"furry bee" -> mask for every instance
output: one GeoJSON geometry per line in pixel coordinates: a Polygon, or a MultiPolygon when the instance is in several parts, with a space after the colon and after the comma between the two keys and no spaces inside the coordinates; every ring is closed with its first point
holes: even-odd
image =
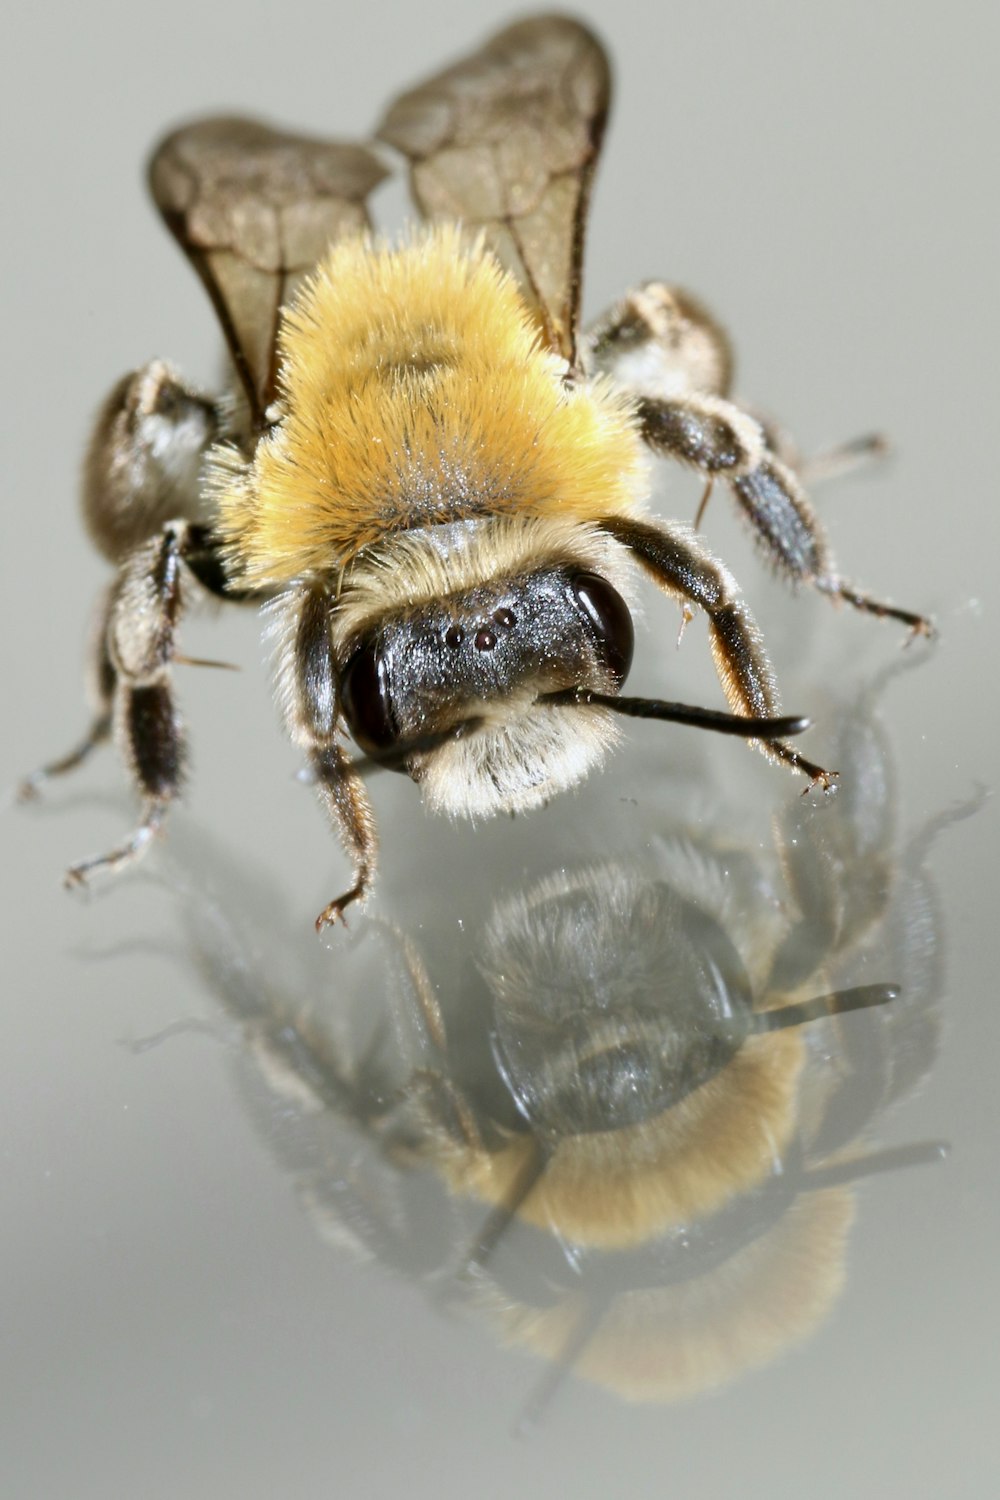
{"type": "Polygon", "coordinates": [[[660,282],[638,288],[587,333],[578,328],[585,214],[609,104],[608,60],[594,35],[570,18],[541,16],[517,24],[391,105],[375,138],[408,158],[414,195],[427,223],[392,248],[371,239],[365,202],[387,170],[373,146],[317,142],[234,117],[200,120],[169,135],[152,154],[152,197],[210,293],[233,361],[233,391],[221,399],[195,389],[161,360],[125,376],[101,410],[85,465],[84,510],[94,541],[118,571],[105,603],[92,667],[98,709],[81,746],[24,783],[26,795],[113,735],[143,803],[140,824],[121,846],[71,868],[70,884],[133,862],[149,845],[183,786],[187,747],[172,682],[181,612],[200,592],[268,604],[273,613],[280,709],[353,865],[352,885],[318,916],[320,928],[370,892],[376,868],[376,830],[360,767],[343,746],[348,731],[365,758],[408,772],[432,808],[470,817],[531,808],[584,778],[616,741],[618,715],[674,719],[747,736],[767,755],[826,787],[832,775],[786,743],[807,721],[781,717],[776,683],[757,627],[730,574],[688,526],[646,518],[648,448],[696,468],[707,484],[724,479],[781,571],[859,608],[927,632],[926,619],[878,602],[842,579],[795,470],[755,419],[729,399],[732,360],[725,334],[692,297],[660,282]],[[686,609],[703,609],[729,714],[621,695],[632,657],[636,565],[686,609]]]}

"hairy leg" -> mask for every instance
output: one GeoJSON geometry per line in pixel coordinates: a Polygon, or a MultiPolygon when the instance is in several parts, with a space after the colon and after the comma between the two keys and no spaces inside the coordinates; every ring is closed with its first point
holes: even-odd
{"type": "Polygon", "coordinates": [[[346,906],[367,896],[374,877],[377,858],[377,839],[374,816],[362,778],[336,739],[338,712],[337,678],[330,633],[330,598],[322,589],[310,589],[288,595],[278,604],[278,677],[279,699],[292,741],[306,753],[318,795],[354,866],[354,885],[328,904],[316,919],[317,931],[342,919],[346,906]]]}
{"type": "Polygon", "coordinates": [[[588,332],[587,366],[608,375],[634,394],[641,430],[653,450],[696,469],[706,480],[694,525],[699,528],[716,479],[726,481],[770,562],[794,584],[804,584],[867,613],[900,621],[916,634],[932,634],[933,628],[928,618],[882,601],[840,576],[823,527],[803,489],[802,480],[829,477],[885,449],[878,435],[867,436],[808,463],[797,462],[785,437],[775,425],[761,422],[729,398],[732,372],[731,348],[722,327],[702,305],[679,289],[654,281],[631,292],[588,332]]]}
{"type": "Polygon", "coordinates": [[[94,716],[87,735],[69,754],[40,768],[21,785],[21,797],[31,797],[47,779],[78,767],[95,747],[114,736],[143,804],[140,823],[128,839],[110,852],[80,862],[67,873],[68,883],[83,884],[93,872],[117,870],[144,853],[182,783],[185,753],[183,734],[173,695],[170,667],[177,658],[174,636],[191,570],[210,591],[228,594],[221,552],[205,523],[199,480],[205,454],[224,429],[221,406],[186,383],[166,362],[155,360],[121,378],[99,412],[86,456],[82,498],[84,518],[95,546],[117,567],[117,577],[104,598],[90,650],[89,677],[94,716]]]}
{"type": "Polygon", "coordinates": [[[165,527],[162,533],[135,550],[123,564],[111,594],[104,650],[113,669],[112,724],[114,739],[141,801],[141,818],[129,838],[108,852],[85,859],[67,870],[67,884],[82,885],[97,872],[115,873],[143,855],[162,823],[168,807],[181,791],[187,750],[181,720],[174,700],[172,673],[177,627],[184,601],[185,582],[183,560],[190,529],[183,522],[165,527]]]}
{"type": "MultiPolygon", "coordinates": [[[[716,669],[731,709],[742,716],[760,718],[777,716],[780,706],[775,678],[758,628],[729,573],[685,527],[613,517],[602,520],[602,528],[630,549],[660,587],[683,602],[699,606],[708,616],[710,645],[716,669]]],[[[810,781],[828,788],[835,773],[826,771],[781,740],[761,740],[756,742],[766,755],[809,777],[810,781]]]]}

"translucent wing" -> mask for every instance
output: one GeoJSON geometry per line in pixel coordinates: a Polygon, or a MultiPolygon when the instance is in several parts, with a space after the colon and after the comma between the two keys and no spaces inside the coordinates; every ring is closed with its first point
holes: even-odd
{"type": "Polygon", "coordinates": [[[374,152],[362,146],[321,141],[278,131],[249,119],[219,117],[198,121],[167,136],[156,148],[149,165],[150,190],[161,214],[193,263],[214,304],[257,426],[274,394],[276,371],[275,345],[280,311],[302,277],[314,266],[334,239],[368,226],[365,199],[387,172],[374,152]]]}
{"type": "Polygon", "coordinates": [[[376,135],[410,158],[412,194],[426,217],[456,219],[484,232],[496,256],[516,275],[536,308],[547,341],[572,364],[575,360],[584,224],[591,182],[609,106],[610,74],[604,50],[587,28],[565,17],[530,18],[503,30],[479,51],[397,99],[381,122],[376,135]]]}

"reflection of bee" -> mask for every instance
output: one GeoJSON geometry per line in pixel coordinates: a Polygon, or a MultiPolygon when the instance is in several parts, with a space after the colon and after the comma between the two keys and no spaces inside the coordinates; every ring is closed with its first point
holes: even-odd
{"type": "Polygon", "coordinates": [[[517,893],[497,898],[495,864],[481,884],[465,882],[452,903],[424,903],[414,879],[401,875],[395,922],[366,921],[338,964],[335,994],[320,952],[285,942],[273,892],[217,860],[190,828],[174,847],[185,863],[174,881],[196,965],[240,1037],[234,1052],[243,1103],[326,1241],[416,1283],[548,1361],[529,1411],[534,1416],[569,1370],[630,1399],[661,1401],[698,1392],[767,1362],[816,1330],[841,1292],[858,1179],[939,1156],[937,1144],[878,1147],[879,1119],[927,1073],[935,1055],[943,974],[938,912],[926,866],[933,835],[973,807],[938,817],[901,848],[895,823],[892,766],[868,696],[837,712],[846,784],[860,792],[821,807],[794,797],[771,860],[757,838],[733,840],[734,808],[718,805],[697,832],[676,825],[638,856],[644,810],[615,858],[592,823],[582,849],[571,808],[552,809],[568,844],[530,852],[527,870],[515,838],[509,878],[517,893]],[[885,985],[841,989],[887,976],[903,982],[895,1000],[885,985]]]}
{"type": "MultiPolygon", "coordinates": [[[[426,1138],[426,1149],[454,1193],[491,1203],[498,1211],[481,1238],[481,1255],[515,1214],[579,1245],[619,1250],[712,1214],[772,1176],[797,1131],[807,1048],[802,1025],[844,1011],[887,1003],[894,991],[882,984],[817,996],[813,987],[792,995],[767,988],[773,923],[746,889],[748,955],[743,955],[711,908],[673,884],[624,865],[606,864],[549,878],[527,893],[496,904],[475,961],[483,986],[464,986],[460,1015],[440,1016],[429,976],[411,946],[408,967],[432,1057],[437,1046],[436,1066],[422,1068],[414,1105],[426,1138]],[[489,1038],[491,1068],[477,1056],[476,1036],[489,1038]]],[[[679,868],[688,891],[697,877],[695,865],[681,858],[679,868]]],[[[392,1129],[411,1130],[408,1110],[392,1129]]]]}
{"type": "Polygon", "coordinates": [[[819,1328],[843,1289],[856,1178],[935,1157],[935,1144],[865,1151],[862,1132],[933,1054],[934,1028],[926,1005],[898,1001],[861,1021],[835,1019],[846,1009],[877,1007],[893,997],[885,984],[821,995],[825,933],[814,933],[811,986],[804,977],[796,1000],[771,989],[771,975],[789,932],[772,887],[755,860],[680,844],[664,852],[665,879],[617,861],[549,875],[521,895],[497,903],[453,984],[437,985],[414,942],[397,935],[387,950],[396,983],[352,971],[358,1039],[334,1038],[335,1018],[297,998],[252,1009],[243,1057],[245,1097],[295,1177],[300,1199],[328,1243],[436,1286],[441,1299],[487,1320],[501,1337],[551,1362],[527,1410],[535,1417],[569,1370],[631,1400],[664,1401],[697,1394],[769,1361],[819,1328]]]}
{"type": "Polygon", "coordinates": [[[377,851],[373,816],[358,769],[339,743],[345,728],[368,755],[408,771],[433,807],[470,816],[531,807],[581,779],[616,739],[614,713],[687,720],[755,738],[767,755],[826,785],[829,775],[785,743],[804,721],[778,718],[777,691],[758,631],[729,574],[687,527],[645,520],[644,444],[727,482],[779,568],[835,597],[925,630],[925,620],[874,601],[841,579],[794,471],[772,451],[760,425],[728,399],[731,359],[724,333],[690,297],[658,283],[634,292],[587,336],[578,332],[584,218],[610,95],[607,62],[598,42],[577,22],[545,16],[510,27],[474,55],[395,102],[377,135],[410,159],[415,197],[433,226],[386,250],[365,239],[365,199],[385,172],[372,150],[293,137],[243,119],[202,120],[165,138],[150,163],[152,195],[210,292],[234,362],[238,400],[217,401],[194,390],[159,360],[123,379],[102,409],[87,460],[84,503],[93,538],[119,571],[105,610],[95,670],[100,708],[87,741],[48,773],[75,764],[112,729],[144,803],[141,824],[120,848],[74,867],[71,880],[124,864],[145,850],[182,784],[187,750],[171,684],[178,616],[198,585],[222,596],[273,601],[279,650],[279,695],[291,736],[307,755],[319,794],[354,863],[354,884],[319,916],[329,923],[371,888],[377,851]],[[712,652],[732,714],[619,696],[632,658],[631,572],[635,561],[668,593],[707,612],[712,652]]]}

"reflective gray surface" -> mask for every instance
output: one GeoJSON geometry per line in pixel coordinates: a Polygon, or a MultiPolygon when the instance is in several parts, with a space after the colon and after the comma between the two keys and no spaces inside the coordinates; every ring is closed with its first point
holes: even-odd
{"type": "MultiPolygon", "coordinates": [[[[368,917],[319,945],[310,924],[345,872],[277,727],[252,614],[193,620],[184,649],[241,663],[241,676],[188,671],[182,681],[197,774],[167,843],[142,872],[81,902],[58,889],[61,869],[116,836],[131,811],[110,755],[30,809],[4,811],[3,1219],[6,1256],[0,1487],[5,1495],[224,1495],[628,1493],[984,1496],[997,1486],[996,809],[984,795],[997,766],[994,444],[996,24],[980,6],[705,6],[683,11],[585,5],[616,57],[618,98],[593,206],[586,293],[588,315],[642,276],[663,275],[698,291],[731,328],[740,358],[740,389],[787,423],[808,451],[878,425],[893,436],[891,462],[818,494],[846,575],[938,618],[941,640],[900,653],[899,633],[807,596],[790,601],[759,565],[719,494],[707,530],[740,579],[767,634],[789,708],[820,720],[805,745],[855,774],[819,809],[756,755],[681,729],[637,724],[605,774],[540,813],[475,829],[430,821],[401,777],[372,784],[385,841],[385,878],[368,917]],[[687,972],[657,945],[689,901],[699,937],[760,1000],[775,952],[809,975],[803,993],[895,981],[903,993],[885,1006],[756,1041],[798,1053],[768,1076],[794,1082],[780,1117],[750,1111],[794,1202],[779,1201],[764,1155],[739,1170],[749,1130],[721,1131],[706,1175],[682,1176],[674,1111],[632,1224],[632,1250],[591,1244],[603,1208],[572,1220],[552,1186],[540,1209],[563,1242],[518,1223],[473,1262],[489,1209],[475,1207],[455,1126],[471,1093],[495,1111],[496,946],[516,943],[530,990],[561,941],[579,963],[628,954],[620,1002],[687,972]],[[850,1160],[845,1179],[897,1147],[950,1142],[948,1159],[806,1189],[802,1177],[850,1160]],[[528,1434],[516,1434],[584,1307],[603,1314],[528,1434]],[[426,1021],[431,993],[469,1062],[456,1095],[426,1021]],[[656,919],[638,934],[625,922],[639,892],[656,919]],[[726,1222],[713,1195],[719,1169],[731,1174],[726,1222]]],[[[8,713],[2,784],[69,744],[83,720],[78,673],[84,623],[103,570],[82,539],[72,492],[90,412],[118,373],[157,352],[208,379],[218,356],[203,294],[143,200],[138,167],[147,145],[169,120],[229,104],[345,137],[365,130],[389,95],[497,25],[502,7],[286,8],[280,44],[271,8],[183,5],[153,17],[105,3],[64,22],[17,19],[6,50],[7,174],[4,628],[8,713]]],[[[703,630],[675,653],[676,613],[648,601],[633,689],[717,702],[703,630]]],[[[691,516],[698,486],[664,469],[657,505],[691,516]]],[[[538,1069],[507,1051],[505,1070],[523,1104],[538,1069]]],[[[721,1112],[746,1107],[729,1069],[712,1081],[721,1112]]],[[[405,212],[392,189],[381,199],[388,226],[405,212]]],[[[627,1180],[619,1155],[601,1183],[627,1180]]]]}

